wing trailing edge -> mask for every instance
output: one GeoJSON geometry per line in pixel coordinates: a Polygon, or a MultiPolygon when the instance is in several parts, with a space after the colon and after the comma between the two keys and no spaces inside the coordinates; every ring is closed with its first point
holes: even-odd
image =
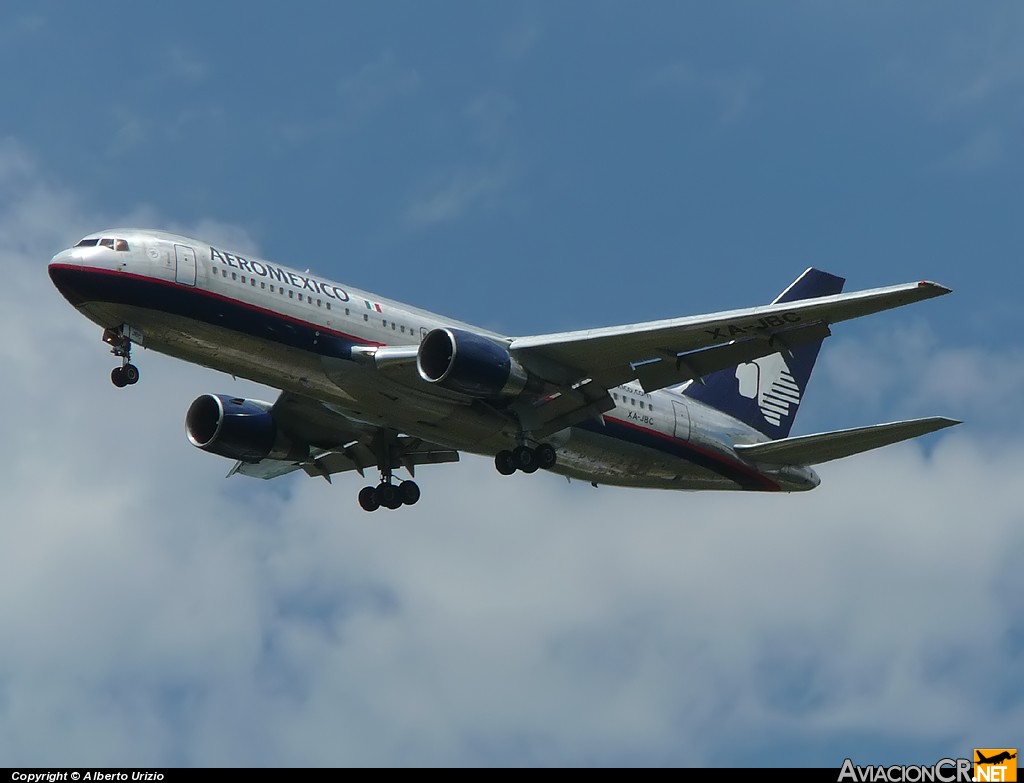
{"type": "Polygon", "coordinates": [[[738,445],[734,447],[737,454],[747,460],[764,463],[786,465],[816,465],[896,443],[960,424],[960,421],[943,417],[931,417],[802,436],[791,437],[756,444],[738,445]]]}

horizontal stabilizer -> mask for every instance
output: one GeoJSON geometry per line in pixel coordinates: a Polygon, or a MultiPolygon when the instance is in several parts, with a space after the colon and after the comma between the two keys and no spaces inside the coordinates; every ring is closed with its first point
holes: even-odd
{"type": "Polygon", "coordinates": [[[930,433],[962,422],[944,417],[927,418],[889,423],[832,432],[785,438],[762,443],[734,446],[736,453],[747,460],[765,463],[791,465],[816,465],[930,433]]]}

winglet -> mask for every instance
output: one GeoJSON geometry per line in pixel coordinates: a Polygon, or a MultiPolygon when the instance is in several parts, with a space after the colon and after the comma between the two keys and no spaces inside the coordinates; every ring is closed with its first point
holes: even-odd
{"type": "Polygon", "coordinates": [[[918,283],[918,287],[921,288],[930,289],[932,296],[939,296],[951,293],[952,289],[932,281],[923,280],[918,283]]]}

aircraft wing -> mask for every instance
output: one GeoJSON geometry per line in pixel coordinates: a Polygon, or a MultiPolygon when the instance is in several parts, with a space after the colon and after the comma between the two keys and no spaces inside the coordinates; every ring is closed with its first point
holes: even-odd
{"type": "MultiPolygon", "coordinates": [[[[740,354],[742,361],[780,351],[772,344],[788,332],[813,325],[822,326],[871,314],[949,293],[950,289],[932,282],[913,283],[711,314],[598,329],[516,338],[510,343],[509,350],[522,364],[548,380],[570,386],[588,379],[607,389],[632,380],[645,373],[653,377],[652,388],[684,382],[687,378],[666,368],[671,364],[677,370],[687,363],[685,354],[754,338],[761,342],[758,354],[740,354]],[[636,369],[642,365],[648,368],[639,374],[636,369]]],[[[729,366],[718,361],[711,367],[729,366]]]]}
{"type": "Polygon", "coordinates": [[[458,452],[443,446],[354,421],[317,400],[283,391],[272,408],[276,422],[288,436],[297,441],[311,445],[310,456],[302,461],[265,459],[255,463],[237,462],[228,475],[238,474],[265,479],[271,479],[301,469],[309,475],[322,477],[330,481],[330,475],[354,470],[363,476],[366,469],[376,470],[379,453],[390,453],[391,469],[406,467],[412,475],[416,465],[448,463],[460,461],[458,452]]]}
{"type": "Polygon", "coordinates": [[[962,423],[942,416],[921,419],[895,422],[832,432],[786,438],[755,444],[734,446],[735,450],[742,458],[758,462],[786,465],[816,465],[923,435],[962,423]]]}

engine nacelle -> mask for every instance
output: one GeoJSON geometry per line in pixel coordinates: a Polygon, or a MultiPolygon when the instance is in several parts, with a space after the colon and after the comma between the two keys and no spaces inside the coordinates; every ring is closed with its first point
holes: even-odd
{"type": "Polygon", "coordinates": [[[417,368],[421,379],[448,389],[478,398],[513,397],[528,387],[537,388],[541,385],[513,358],[505,346],[494,340],[460,329],[440,328],[429,332],[421,343],[417,356],[417,368]]]}
{"type": "Polygon", "coordinates": [[[297,444],[283,434],[274,420],[269,403],[223,395],[205,394],[193,401],[186,415],[186,431],[189,441],[198,448],[221,456],[245,462],[254,463],[266,458],[289,460],[300,460],[308,457],[309,447],[297,444]]]}

